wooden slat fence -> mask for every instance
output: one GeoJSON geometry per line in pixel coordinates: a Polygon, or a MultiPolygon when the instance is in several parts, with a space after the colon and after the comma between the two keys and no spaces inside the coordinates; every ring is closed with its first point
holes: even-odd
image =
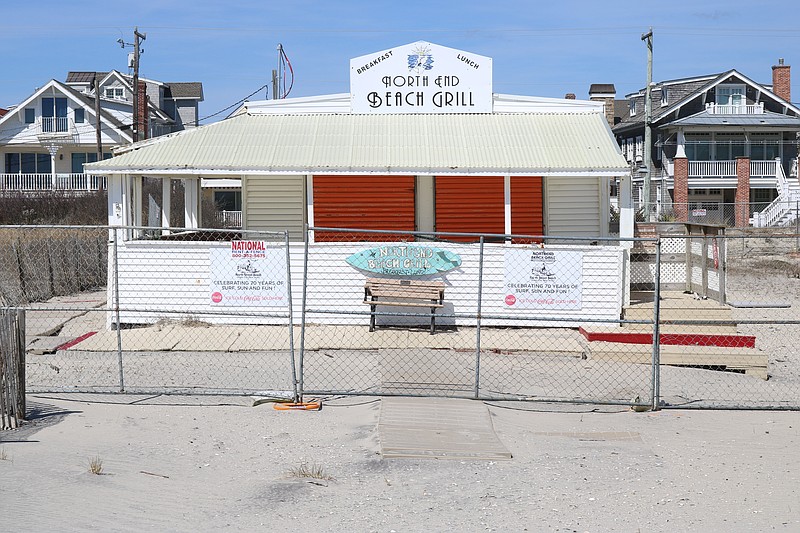
{"type": "Polygon", "coordinates": [[[25,398],[25,314],[24,310],[0,309],[0,430],[15,429],[24,420],[26,411],[25,398]]]}

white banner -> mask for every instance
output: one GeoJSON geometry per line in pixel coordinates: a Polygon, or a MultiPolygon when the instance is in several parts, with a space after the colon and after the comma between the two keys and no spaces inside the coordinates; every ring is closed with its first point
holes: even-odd
{"type": "Polygon", "coordinates": [[[284,247],[268,247],[264,241],[232,241],[229,248],[212,248],[209,253],[210,269],[210,292],[211,305],[224,306],[255,306],[288,307],[288,295],[286,283],[286,252],[284,247]]]}
{"type": "Polygon", "coordinates": [[[492,58],[420,41],[406,45],[351,59],[350,70],[351,110],[356,113],[491,113],[493,108],[492,85],[492,58]]]}
{"type": "Polygon", "coordinates": [[[511,249],[505,251],[504,272],[505,293],[504,304],[509,309],[525,308],[532,309],[580,310],[582,306],[582,265],[583,253],[579,251],[548,250],[536,247],[525,249],[511,249]]]}

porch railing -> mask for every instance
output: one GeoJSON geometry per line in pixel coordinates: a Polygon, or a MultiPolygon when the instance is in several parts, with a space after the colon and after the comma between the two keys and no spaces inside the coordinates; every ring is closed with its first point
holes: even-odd
{"type": "Polygon", "coordinates": [[[223,210],[218,213],[218,216],[224,228],[242,228],[242,211],[227,211],[223,210]]]}
{"type": "MultiPolygon", "coordinates": [[[[721,161],[689,161],[689,178],[736,178],[736,160],[723,160],[721,161]]],[[[751,178],[756,177],[777,178],[778,169],[779,165],[777,160],[754,160],[750,162],[750,174],[751,178]]],[[[670,161],[669,167],[671,176],[674,176],[674,168],[670,161]]]]}
{"type": "Polygon", "coordinates": [[[93,191],[106,189],[106,177],[91,176],[81,173],[60,173],[54,174],[33,173],[15,174],[0,174],[0,190],[7,191],[19,191],[23,192],[38,191],[93,191]]]}
{"type": "Polygon", "coordinates": [[[729,115],[748,115],[763,114],[764,112],[763,102],[755,104],[735,105],[721,105],[714,103],[710,103],[706,104],[706,110],[709,114],[722,115],[722,114],[729,115]]]}

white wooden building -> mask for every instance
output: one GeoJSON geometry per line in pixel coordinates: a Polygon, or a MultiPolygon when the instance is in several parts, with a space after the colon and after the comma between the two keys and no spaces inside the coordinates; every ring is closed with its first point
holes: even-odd
{"type": "MultiPolygon", "coordinates": [[[[293,244],[292,273],[301,273],[302,257],[295,248],[304,240],[304,226],[318,227],[561,236],[596,238],[606,236],[609,216],[608,180],[621,177],[624,189],[628,169],[604,117],[603,105],[593,102],[495,94],[491,89],[491,58],[420,42],[351,60],[351,93],[247,103],[225,121],[135,144],[112,159],[87,165],[88,173],[109,178],[109,224],[117,226],[142,226],[142,178],[163,179],[162,221],[169,221],[170,179],[183,181],[186,231],[198,229],[200,180],[242,180],[242,226],[244,230],[287,231],[293,244]]],[[[187,259],[170,261],[161,268],[175,270],[161,279],[148,276],[148,291],[163,283],[187,312],[214,309],[209,296],[209,249],[231,245],[142,238],[143,232],[127,231],[119,245],[121,302],[144,289],[130,281],[143,279],[134,265],[149,265],[165,255],[187,259]]],[[[585,291],[583,316],[618,317],[624,299],[625,247],[587,245],[581,274],[585,291]]],[[[332,250],[344,257],[375,244],[362,235],[358,244],[331,231],[309,236],[317,252],[332,250]]],[[[365,274],[343,263],[334,282],[361,291],[365,274]]],[[[457,303],[459,280],[471,276],[465,260],[463,268],[445,274],[457,303]]],[[[632,210],[623,205],[622,237],[632,236],[632,210]]],[[[500,270],[506,244],[498,243],[488,253],[500,270]]],[[[148,316],[132,314],[122,321],[148,321],[148,316]]],[[[496,278],[493,285],[503,293],[502,278],[496,278]]],[[[581,317],[574,309],[568,313],[573,322],[581,317]]]]}

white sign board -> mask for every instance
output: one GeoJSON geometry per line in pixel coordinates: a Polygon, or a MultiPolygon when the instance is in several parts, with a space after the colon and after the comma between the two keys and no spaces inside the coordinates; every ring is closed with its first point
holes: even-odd
{"type": "Polygon", "coordinates": [[[268,247],[264,241],[232,241],[229,248],[212,248],[209,253],[210,267],[210,277],[209,290],[211,305],[222,306],[255,306],[288,307],[288,296],[286,282],[286,256],[284,247],[268,247]]]}
{"type": "Polygon", "coordinates": [[[578,251],[547,250],[539,248],[506,250],[504,260],[505,306],[509,309],[521,309],[581,310],[582,305],[582,267],[583,253],[578,251]]]}
{"type": "Polygon", "coordinates": [[[353,113],[492,113],[492,58],[437,45],[422,41],[414,43],[351,59],[350,68],[351,108],[353,113]]]}

